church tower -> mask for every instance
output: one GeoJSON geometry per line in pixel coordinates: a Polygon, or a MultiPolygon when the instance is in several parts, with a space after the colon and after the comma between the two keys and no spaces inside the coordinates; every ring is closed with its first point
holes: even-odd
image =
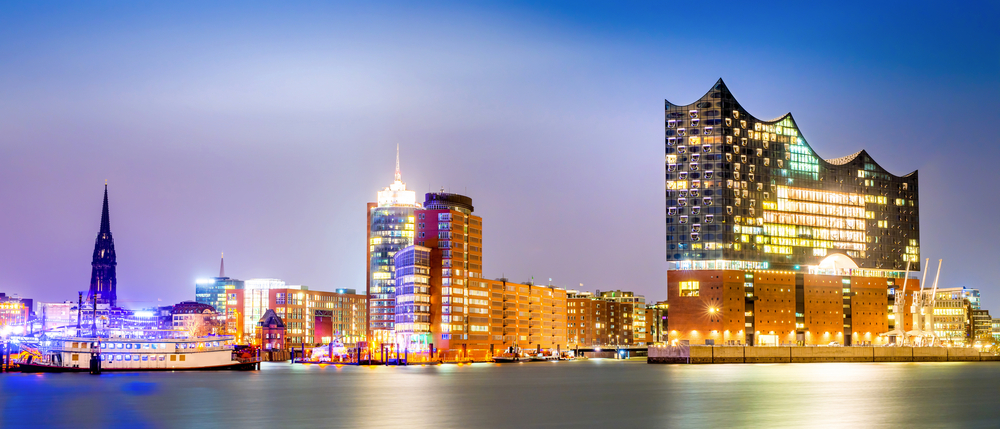
{"type": "Polygon", "coordinates": [[[104,194],[103,207],[100,230],[96,240],[92,263],[92,276],[87,300],[95,300],[99,304],[107,304],[113,309],[116,305],[117,298],[116,291],[116,257],[113,239],[110,229],[107,183],[104,194]]]}

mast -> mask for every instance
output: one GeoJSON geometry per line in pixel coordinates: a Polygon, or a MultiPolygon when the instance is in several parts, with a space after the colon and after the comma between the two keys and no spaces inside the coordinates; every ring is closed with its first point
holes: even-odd
{"type": "Polygon", "coordinates": [[[933,345],[936,339],[936,334],[934,331],[934,317],[933,313],[936,305],[936,291],[940,274],[943,259],[939,259],[939,264],[938,268],[933,285],[932,290],[932,294],[930,302],[930,312],[928,321],[929,329],[931,337],[931,345],[933,345]]]}

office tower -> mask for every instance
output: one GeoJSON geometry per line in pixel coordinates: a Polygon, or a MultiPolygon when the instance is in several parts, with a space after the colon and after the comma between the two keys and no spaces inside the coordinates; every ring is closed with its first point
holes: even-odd
{"type": "Polygon", "coordinates": [[[241,280],[233,279],[225,276],[224,261],[224,254],[220,259],[220,272],[218,277],[196,280],[196,303],[212,305],[217,313],[224,321],[228,313],[227,308],[227,291],[235,289],[243,289],[245,283],[241,280]]]}
{"type": "Polygon", "coordinates": [[[369,320],[368,324],[369,338],[373,345],[395,342],[394,328],[395,294],[395,278],[393,256],[401,249],[414,243],[414,211],[421,207],[416,201],[416,192],[407,190],[405,184],[401,179],[398,150],[397,146],[396,166],[394,182],[378,193],[377,205],[368,204],[368,257],[368,290],[369,320]]]}

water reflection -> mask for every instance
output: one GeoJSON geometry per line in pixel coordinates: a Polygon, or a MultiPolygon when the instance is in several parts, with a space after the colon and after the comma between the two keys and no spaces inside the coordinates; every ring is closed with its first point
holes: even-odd
{"type": "Polygon", "coordinates": [[[97,377],[84,374],[0,375],[0,426],[5,427],[266,427],[611,427],[902,427],[1000,427],[1000,412],[994,404],[1000,381],[1000,363],[849,363],[749,365],[658,365],[607,360],[551,363],[447,365],[400,367],[370,367],[269,364],[262,372],[156,373],[108,374],[97,377]]]}

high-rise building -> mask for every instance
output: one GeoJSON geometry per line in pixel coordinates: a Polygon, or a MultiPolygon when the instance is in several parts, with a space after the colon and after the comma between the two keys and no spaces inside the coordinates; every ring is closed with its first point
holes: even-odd
{"type": "Polygon", "coordinates": [[[370,340],[373,344],[392,343],[396,341],[394,333],[395,311],[395,278],[393,257],[398,250],[413,244],[415,230],[414,210],[420,208],[414,191],[407,190],[405,184],[401,179],[398,151],[397,147],[395,178],[392,184],[379,192],[376,205],[368,204],[368,252],[367,293],[369,309],[368,331],[370,340]]]}
{"type": "MultiPolygon", "coordinates": [[[[430,323],[441,328],[441,333],[435,339],[437,350],[469,349],[472,338],[488,337],[488,324],[476,324],[471,322],[472,318],[488,318],[489,299],[470,294],[488,295],[487,291],[470,289],[470,279],[482,279],[482,218],[473,214],[474,209],[471,198],[461,195],[441,192],[426,194],[424,208],[415,211],[416,221],[416,244],[429,250],[429,290],[431,294],[431,305],[438,305],[440,310],[431,312],[430,323]]],[[[489,342],[484,338],[482,342],[487,349],[489,342]]]]}
{"type": "Polygon", "coordinates": [[[225,276],[224,260],[224,254],[220,259],[220,272],[218,277],[197,280],[195,287],[196,291],[195,295],[197,303],[211,305],[219,316],[224,320],[228,313],[226,309],[227,303],[227,291],[235,289],[243,289],[245,283],[241,280],[233,279],[225,276]]]}
{"type": "Polygon", "coordinates": [[[905,270],[920,271],[917,171],[899,177],[883,169],[863,150],[842,158],[824,160],[811,149],[790,113],[773,120],[759,120],[742,107],[720,79],[707,94],[691,104],[681,105],[665,102],[665,183],[670,339],[695,343],[812,344],[896,341],[878,336],[899,327],[910,331],[909,302],[902,306],[903,314],[894,314],[892,303],[899,298],[910,301],[920,282],[910,278],[902,295],[905,270]]]}
{"type": "Polygon", "coordinates": [[[396,341],[405,351],[418,355],[414,359],[427,358],[432,350],[434,359],[487,359],[494,354],[510,349],[557,349],[566,347],[566,291],[560,288],[509,282],[505,279],[487,280],[482,277],[483,262],[482,218],[473,214],[472,199],[465,196],[441,192],[427,194],[423,209],[416,210],[416,243],[395,253],[396,285],[396,341]]]}
{"type": "Polygon", "coordinates": [[[110,229],[108,195],[107,185],[106,183],[104,194],[101,223],[93,254],[92,265],[92,275],[87,300],[111,308],[116,307],[117,299],[116,288],[117,284],[116,275],[116,257],[113,238],[110,229]]]}

